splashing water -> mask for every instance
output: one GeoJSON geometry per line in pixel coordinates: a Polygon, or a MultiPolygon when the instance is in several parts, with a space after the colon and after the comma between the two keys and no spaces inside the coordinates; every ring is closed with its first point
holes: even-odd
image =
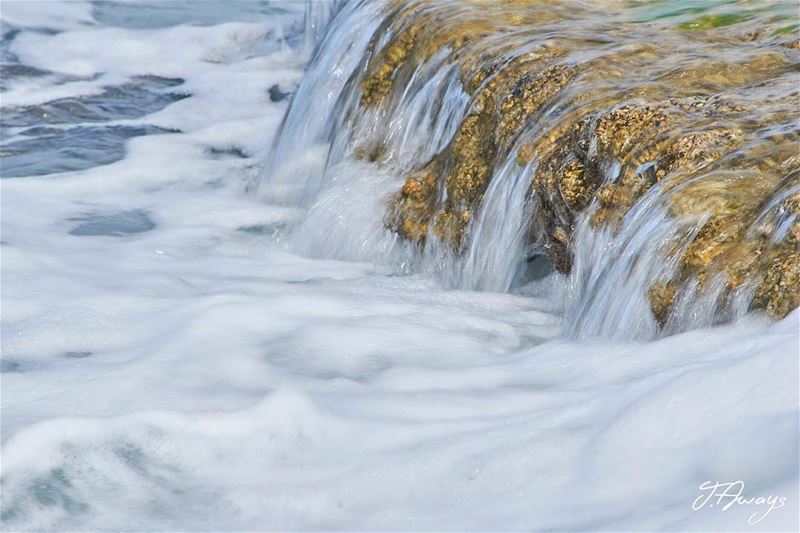
{"type": "MultiPolygon", "coordinates": [[[[548,35],[537,35],[523,25],[497,31],[465,45],[446,45],[417,61],[397,67],[391,53],[404,59],[402,46],[404,32],[414,35],[413,3],[400,9],[385,2],[348,2],[332,22],[284,119],[259,191],[264,198],[308,209],[308,216],[289,240],[291,248],[309,256],[376,261],[404,270],[434,273],[449,287],[504,292],[530,281],[529,261],[547,255],[553,243],[547,229],[532,222],[545,216],[574,230],[568,244],[571,264],[565,310],[566,334],[579,337],[647,338],[720,322],[745,313],[753,301],[756,285],[752,280],[731,290],[724,276],[710,274],[706,286],[687,281],[671,301],[669,319],[659,327],[651,309],[654,284],[669,285],[685,271],[680,260],[712,219],[702,213],[690,219],[675,216],[674,181],[662,183],[643,194],[615,228],[597,227],[598,198],[582,213],[550,212],[553,200],[530,187],[541,161],[538,156],[519,162],[526,145],[545,144],[553,128],[577,115],[586,116],[609,96],[619,99],[619,92],[603,78],[605,67],[598,66],[580,83],[567,84],[540,112],[532,114],[511,144],[500,145],[481,199],[473,211],[464,211],[463,236],[455,249],[431,217],[417,247],[392,233],[383,213],[409,173],[440,162],[448,150],[460,149],[458,135],[466,116],[482,106],[480,92],[465,87],[465,65],[498,57],[503,66],[531,56],[554,54],[569,68],[598,65],[602,54],[588,35],[612,21],[645,35],[651,30],[639,23],[637,10],[619,11],[609,4],[608,13],[591,17],[588,28],[565,27],[563,21],[589,16],[567,1],[552,13],[554,33],[578,43],[573,52],[548,35]],[[379,106],[365,105],[367,83],[376,70],[374,65],[398,69],[379,106]]],[[[640,62],[626,76],[612,69],[607,75],[614,85],[646,88],[650,78],[672,76],[671,57],[647,67],[640,63],[659,54],[627,34],[614,61],[640,62]]],[[[633,174],[640,182],[652,181],[665,165],[656,153],[636,163],[634,171],[598,153],[599,129],[588,151],[604,168],[601,186],[613,187],[633,174]]],[[[787,211],[786,205],[798,186],[794,177],[791,186],[773,194],[752,225],[766,231],[774,242],[784,242],[798,215],[791,209],[768,227],[761,222],[776,210],[787,211]]],[[[469,7],[434,1],[429,7],[431,12],[442,11],[450,21],[468,20],[465,31],[455,22],[454,34],[469,31],[469,7]]],[[[742,157],[736,153],[720,156],[709,148],[696,163],[721,168],[739,165],[742,157]]],[[[447,210],[452,185],[448,178],[437,183],[432,212],[447,210]]],[[[780,63],[776,80],[763,91],[786,95],[788,76],[780,63]]],[[[686,132],[661,137],[667,141],[684,133],[689,153],[704,139],[689,126],[686,132]]],[[[724,90],[750,74],[734,74],[702,90],[724,90]]],[[[679,83],[672,89],[667,82],[652,90],[681,97],[688,92],[679,83]]],[[[684,43],[672,40],[675,30],[662,29],[661,40],[682,53],[684,43]]],[[[763,128],[749,142],[756,152],[769,137],[763,128]]],[[[680,14],[663,15],[672,27],[689,27],[680,14]]],[[[627,148],[646,152],[651,148],[644,144],[627,148]]],[[[479,87],[492,87],[491,74],[479,87]]],[[[591,128],[598,128],[602,119],[594,118],[591,128]]],[[[422,20],[429,14],[424,7],[418,16],[422,20]]],[[[626,109],[611,102],[609,109],[626,109]]],[[[690,55],[681,58],[693,67],[690,55]]],[[[761,76],[756,65],[751,76],[761,76]]]]}
{"type": "Polygon", "coordinates": [[[265,174],[269,181],[269,190],[259,184],[259,191],[265,198],[283,201],[292,205],[307,205],[317,194],[325,167],[331,140],[334,133],[334,110],[349,79],[357,65],[361,62],[370,37],[378,24],[381,5],[376,2],[348,2],[327,28],[307,68],[301,85],[294,96],[290,107],[280,127],[265,174]]]}
{"type": "Polygon", "coordinates": [[[795,4],[691,0],[630,2],[436,0],[417,19],[416,1],[282,2],[168,0],[97,2],[1,2],[0,31],[2,353],[0,357],[1,529],[14,531],[513,530],[540,531],[746,530],[758,504],[692,510],[701,482],[743,480],[745,497],[785,497],[753,530],[798,531],[798,310],[778,322],[744,311],[764,294],[746,276],[735,292],[713,271],[702,283],[676,286],[671,314],[658,324],[647,296],[653,281],[664,287],[706,251],[695,244],[718,206],[735,206],[748,193],[757,212],[745,223],[761,257],[794,237],[798,184],[789,172],[776,187],[771,177],[785,166],[780,147],[792,142],[792,49],[780,45],[792,37],[795,4]],[[701,97],[690,110],[666,102],[657,134],[643,142],[620,100],[645,102],[677,91],[679,98],[737,92],[727,109],[701,97]],[[676,183],[656,178],[687,153],[715,161],[676,183]],[[604,188],[578,213],[555,200],[581,199],[581,164],[604,188]],[[607,209],[642,181],[649,185],[623,213],[607,209]],[[569,275],[553,272],[566,249],[573,264],[569,275]],[[552,75],[545,84],[535,75],[541,65],[552,75]],[[726,152],[708,138],[738,144],[726,152]],[[736,323],[704,327],[745,313],[736,323]],[[735,134],[715,138],[712,125],[735,134]],[[737,171],[741,161],[762,165],[737,171]]]}

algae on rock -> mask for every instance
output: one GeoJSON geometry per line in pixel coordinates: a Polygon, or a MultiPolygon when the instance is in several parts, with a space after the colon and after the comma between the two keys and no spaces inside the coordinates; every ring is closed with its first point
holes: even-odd
{"type": "MultiPolygon", "coordinates": [[[[469,98],[468,108],[449,143],[428,161],[420,161],[388,203],[385,226],[423,247],[431,237],[448,244],[460,254],[488,186],[503,162],[512,157],[522,170],[530,169],[528,194],[537,199],[528,237],[562,274],[572,270],[576,221],[586,216],[593,227],[619,231],[632,208],[656,194],[673,219],[686,222],[696,229],[664,247],[678,266],[670,279],[653,279],[648,293],[654,317],[662,326],[668,322],[677,295],[688,290],[703,291],[716,280],[724,280],[723,301],[740,289],[752,291],[751,307],[780,318],[800,304],[800,214],[800,136],[797,124],[800,94],[796,87],[797,31],[763,28],[746,16],[721,19],[711,16],[667,27],[622,20],[612,25],[596,20],[584,4],[536,0],[443,2],[393,2],[393,14],[373,43],[373,50],[360,82],[361,107],[391,110],[393,93],[402,93],[423,64],[442,51],[459,72],[462,88],[469,98]]],[[[380,149],[370,157],[380,164],[380,149]]]]}

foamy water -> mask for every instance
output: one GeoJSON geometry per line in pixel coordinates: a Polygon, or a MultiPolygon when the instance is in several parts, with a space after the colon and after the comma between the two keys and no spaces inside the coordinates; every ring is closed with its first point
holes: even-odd
{"type": "MultiPolygon", "coordinates": [[[[344,146],[327,146],[323,112],[335,107],[337,95],[293,107],[321,120],[310,129],[286,132],[273,143],[290,98],[311,98],[318,82],[342,89],[379,19],[364,17],[323,35],[318,25],[338,6],[248,2],[71,3],[3,2],[3,56],[2,105],[2,528],[8,530],[268,530],[282,529],[789,530],[798,528],[798,310],[778,323],[750,314],[731,324],[640,342],[615,340],[613,322],[596,326],[605,339],[576,340],[567,312],[577,304],[568,282],[555,274],[527,283],[501,262],[520,246],[511,230],[505,240],[477,238],[461,270],[438,249],[421,259],[383,228],[384,196],[402,184],[405,158],[437,148],[413,142],[426,98],[410,101],[391,133],[403,149],[384,171],[350,160],[344,146]],[[752,526],[747,519],[768,507],[752,505],[692,510],[701,482],[744,480],[746,496],[785,496],[785,504],[752,526]],[[353,39],[352,56],[316,54],[299,90],[312,41],[322,37],[332,47],[353,39]]],[[[531,207],[515,200],[513,175],[485,197],[511,218],[485,223],[515,225],[531,207]]],[[[440,75],[447,110],[464,105],[447,72],[440,75]]],[[[451,136],[453,125],[444,114],[424,127],[451,136]]],[[[595,237],[583,256],[588,263],[605,241],[595,237]]],[[[641,316],[643,338],[653,323],[641,316]]]]}

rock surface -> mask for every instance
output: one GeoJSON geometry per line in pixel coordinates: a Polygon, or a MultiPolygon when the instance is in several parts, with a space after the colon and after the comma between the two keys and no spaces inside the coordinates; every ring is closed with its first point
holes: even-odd
{"type": "MultiPolygon", "coordinates": [[[[724,288],[708,295],[723,309],[736,291],[749,291],[751,307],[781,318],[800,303],[800,173],[796,33],[781,27],[749,27],[745,17],[699,18],[664,31],[630,20],[603,27],[585,28],[593,18],[571,4],[530,1],[486,2],[476,0],[461,3],[397,2],[382,30],[390,38],[374,39],[372,54],[361,81],[360,107],[391,112],[393,95],[405,90],[435,53],[447,53],[447,62],[456,65],[470,105],[450,143],[428,161],[421,161],[388,203],[386,225],[402,237],[423,245],[431,237],[449,243],[457,254],[464,251],[464,238],[501,159],[514,156],[520,169],[531,168],[529,194],[536,199],[529,237],[562,273],[570,273],[573,261],[573,244],[577,220],[586,216],[592,225],[618,231],[633,208],[650,197],[666,208],[673,220],[686,224],[687,231],[663,248],[679,265],[667,279],[653,279],[648,293],[655,319],[664,326],[679,296],[723,283],[724,288]],[[605,34],[608,40],[584,37],[605,34]]],[[[372,147],[371,158],[380,164],[382,147],[372,147]]]]}

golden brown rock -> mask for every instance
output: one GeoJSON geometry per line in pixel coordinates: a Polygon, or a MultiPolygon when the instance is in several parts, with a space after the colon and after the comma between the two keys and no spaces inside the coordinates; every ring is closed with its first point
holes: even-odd
{"type": "Polygon", "coordinates": [[[800,305],[800,253],[796,250],[783,250],[772,253],[764,262],[763,277],[757,288],[751,307],[755,309],[763,309],[770,315],[777,318],[783,317],[800,305]]]}
{"type": "MultiPolygon", "coordinates": [[[[394,15],[384,30],[391,34],[381,49],[375,50],[360,82],[362,107],[391,106],[390,95],[403,90],[418,68],[441,51],[447,52],[445,64],[456,64],[469,104],[451,142],[429,161],[420,163],[390,200],[385,224],[403,237],[422,244],[431,233],[461,252],[465,235],[499,164],[508,157],[531,176],[529,193],[537,198],[528,233],[560,272],[570,273],[576,221],[587,216],[593,226],[620,230],[630,209],[655,193],[672,218],[695,229],[665,248],[678,267],[672,280],[654,280],[648,293],[655,319],[664,326],[679,290],[691,286],[702,293],[714,279],[725,280],[723,299],[750,286],[754,292],[752,306],[779,318],[798,305],[798,244],[800,217],[785,218],[799,210],[800,192],[788,193],[777,208],[772,200],[800,185],[800,129],[796,128],[800,98],[792,73],[798,63],[796,31],[756,24],[747,17],[712,15],[684,25],[634,25],[622,22],[582,31],[580,26],[595,23],[587,6],[568,0],[467,1],[446,4],[417,0],[394,3],[394,15]]],[[[373,149],[361,155],[376,160],[373,149]]]]}
{"type": "Polygon", "coordinates": [[[664,327],[668,318],[676,296],[676,286],[674,282],[661,283],[656,281],[648,290],[648,298],[655,318],[660,327],[664,327]]]}

